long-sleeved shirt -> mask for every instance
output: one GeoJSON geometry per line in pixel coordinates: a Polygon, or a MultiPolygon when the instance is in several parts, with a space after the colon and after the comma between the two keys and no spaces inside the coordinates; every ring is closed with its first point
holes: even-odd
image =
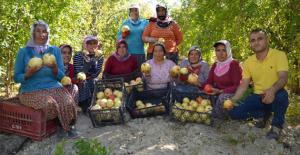
{"type": "Polygon", "coordinates": [[[144,43],[142,40],[142,35],[146,26],[148,25],[148,20],[142,19],[138,19],[140,20],[135,23],[132,22],[128,19],[126,19],[122,24],[118,31],[117,36],[118,39],[121,39],[122,37],[121,33],[122,34],[121,30],[124,25],[127,25],[130,29],[130,33],[129,35],[125,37],[125,39],[128,45],[128,52],[131,54],[145,54],[144,47],[144,43]]]}
{"type": "Polygon", "coordinates": [[[151,67],[151,71],[150,76],[146,76],[145,78],[146,78],[147,87],[150,89],[159,89],[166,88],[168,83],[171,82],[172,79],[170,75],[170,71],[173,66],[175,66],[175,63],[172,61],[167,59],[166,58],[162,64],[156,64],[153,59],[151,59],[146,62],[149,63],[151,67]]]}
{"type": "Polygon", "coordinates": [[[105,64],[105,67],[103,72],[104,76],[105,74],[114,75],[128,74],[133,72],[137,70],[137,63],[135,58],[131,55],[127,60],[123,61],[119,61],[115,56],[111,55],[107,60],[105,64]]]}
{"type": "Polygon", "coordinates": [[[90,59],[94,59],[88,62],[83,58],[82,52],[77,52],[79,53],[76,53],[73,60],[74,70],[75,76],[80,72],[84,72],[89,78],[85,81],[82,83],[78,84],[79,92],[79,102],[90,100],[93,93],[95,81],[102,70],[103,61],[104,61],[103,55],[101,55],[98,57],[94,57],[94,56],[90,59]]]}
{"type": "Polygon", "coordinates": [[[215,74],[214,71],[216,67],[216,63],[214,63],[209,73],[208,80],[207,78],[206,84],[209,84],[216,88],[223,90],[224,93],[235,93],[236,90],[239,85],[242,78],[242,69],[237,61],[233,60],[230,65],[230,68],[228,72],[221,76],[220,77],[215,74]]]}
{"type": "MultiPolygon", "coordinates": [[[[205,83],[208,77],[209,71],[209,65],[208,63],[204,61],[201,61],[197,64],[200,64],[199,70],[200,68],[200,70],[198,74],[198,78],[200,83],[201,84],[205,83]]],[[[186,67],[190,66],[190,64],[188,60],[189,59],[186,59],[182,61],[180,65],[180,67],[186,67]]]]}
{"type": "Polygon", "coordinates": [[[34,48],[27,47],[25,48],[21,48],[18,53],[16,59],[14,69],[14,81],[18,83],[21,83],[20,93],[31,92],[39,90],[54,88],[62,87],[61,83],[60,85],[60,80],[63,78],[64,74],[64,67],[62,58],[61,53],[59,48],[54,46],[49,46],[47,50],[42,54],[40,54],[34,50],[34,48]],[[28,65],[29,60],[34,57],[37,57],[42,58],[44,54],[49,53],[50,53],[54,55],[55,56],[58,69],[58,72],[56,76],[53,75],[52,69],[45,65],[35,73],[29,78],[26,81],[25,76],[25,75],[28,65]]]}
{"type": "MultiPolygon", "coordinates": [[[[180,29],[179,25],[173,21],[172,21],[170,25],[166,28],[161,28],[155,23],[157,22],[149,22],[144,31],[142,37],[145,42],[145,40],[146,37],[152,37],[157,39],[162,38],[165,40],[164,45],[165,43],[166,51],[171,53],[176,52],[178,52],[177,47],[182,41],[183,39],[183,34],[180,29]]],[[[147,48],[147,53],[152,53],[154,45],[154,43],[149,43],[148,50],[147,48]]]]}

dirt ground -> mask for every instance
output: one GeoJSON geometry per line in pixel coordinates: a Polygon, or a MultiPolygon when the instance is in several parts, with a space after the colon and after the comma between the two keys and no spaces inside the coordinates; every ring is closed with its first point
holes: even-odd
{"type": "MultiPolygon", "coordinates": [[[[212,155],[216,154],[233,155],[245,155],[249,154],[254,155],[300,155],[300,128],[286,126],[286,133],[283,139],[284,143],[266,139],[265,135],[269,129],[257,129],[247,122],[233,121],[228,120],[224,121],[219,120],[214,123],[214,126],[209,126],[191,123],[182,123],[171,121],[168,117],[160,116],[149,118],[135,119],[131,119],[122,125],[115,125],[98,128],[93,127],[89,118],[84,115],[80,115],[77,124],[77,128],[82,137],[98,139],[115,154],[125,155],[126,154],[143,154],[156,155],[161,154],[172,155],[187,154],[212,155]]],[[[13,135],[2,134],[0,136],[0,149],[3,154],[32,155],[50,155],[54,152],[56,144],[61,141],[55,134],[47,138],[40,142],[34,142],[26,138],[13,135]]],[[[75,140],[66,140],[65,149],[66,154],[75,154],[73,145],[75,140]]]]}

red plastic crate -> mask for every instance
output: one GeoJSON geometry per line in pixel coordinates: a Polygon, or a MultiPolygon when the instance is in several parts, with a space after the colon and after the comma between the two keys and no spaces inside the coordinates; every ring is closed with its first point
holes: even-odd
{"type": "Polygon", "coordinates": [[[57,128],[56,124],[54,120],[46,121],[46,115],[40,110],[35,110],[29,107],[27,107],[21,104],[18,98],[12,98],[6,100],[0,101],[0,131],[11,133],[31,138],[32,140],[36,140],[39,141],[48,136],[56,132],[57,128]]]}

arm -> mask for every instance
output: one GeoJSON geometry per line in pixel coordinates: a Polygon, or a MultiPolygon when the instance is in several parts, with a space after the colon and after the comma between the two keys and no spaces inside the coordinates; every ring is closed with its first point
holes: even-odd
{"type": "Polygon", "coordinates": [[[83,59],[81,55],[79,53],[75,54],[75,55],[73,59],[74,73],[76,77],[76,73],[77,74],[82,71],[83,67],[83,60],[81,59],[83,59]]]}
{"type": "Polygon", "coordinates": [[[209,69],[210,71],[209,66],[209,64],[207,63],[203,63],[201,66],[201,72],[200,70],[201,76],[200,74],[201,78],[200,76],[201,80],[202,81],[200,81],[202,85],[206,80],[207,80],[209,75],[209,69]]]}
{"type": "Polygon", "coordinates": [[[142,36],[142,40],[146,43],[153,43],[157,41],[157,39],[153,37],[150,36],[152,28],[151,29],[151,24],[149,23],[145,28],[143,33],[142,36]]]}
{"type": "Polygon", "coordinates": [[[244,93],[247,89],[250,83],[250,79],[243,79],[242,82],[237,89],[237,92],[236,90],[235,95],[230,99],[234,102],[238,101],[242,97],[244,93]]]}
{"type": "Polygon", "coordinates": [[[64,68],[64,66],[61,54],[60,49],[56,47],[57,48],[54,48],[55,55],[56,59],[57,67],[53,67],[52,70],[52,71],[54,75],[59,81],[65,76],[64,71],[65,73],[64,68]]]}
{"type": "Polygon", "coordinates": [[[278,71],[279,80],[273,84],[273,86],[266,90],[265,91],[264,93],[265,95],[263,98],[262,102],[268,104],[272,103],[274,101],[276,92],[280,89],[284,87],[286,84],[288,80],[288,72],[286,71],[280,71],[279,73],[278,71]]]}
{"type": "Polygon", "coordinates": [[[231,66],[230,67],[230,73],[229,71],[232,80],[230,81],[232,81],[232,85],[231,86],[224,89],[223,92],[228,93],[234,93],[240,84],[240,82],[242,78],[242,70],[238,62],[232,62],[231,66]]]}
{"type": "Polygon", "coordinates": [[[104,59],[102,55],[97,61],[98,61],[97,64],[97,72],[91,76],[94,78],[98,77],[102,70],[102,67],[104,59]]]}
{"type": "Polygon", "coordinates": [[[17,83],[21,83],[25,82],[25,68],[26,64],[24,64],[24,55],[25,53],[21,48],[18,53],[15,61],[14,70],[14,81],[17,83]]]}
{"type": "Polygon", "coordinates": [[[176,23],[174,23],[174,27],[173,31],[175,36],[176,41],[176,45],[178,45],[182,42],[183,38],[183,34],[181,30],[180,29],[179,25],[176,23]]]}

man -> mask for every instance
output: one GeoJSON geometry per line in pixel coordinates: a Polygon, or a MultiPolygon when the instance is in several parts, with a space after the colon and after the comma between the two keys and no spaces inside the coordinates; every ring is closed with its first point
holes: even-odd
{"type": "Polygon", "coordinates": [[[285,89],[283,88],[287,82],[288,76],[288,61],[285,53],[274,49],[269,48],[268,43],[269,39],[265,31],[261,29],[256,29],[250,32],[250,46],[255,54],[251,56],[244,62],[243,67],[243,79],[235,94],[232,98],[232,102],[239,100],[247,89],[251,80],[254,85],[254,94],[247,97],[244,103],[239,106],[235,107],[229,111],[230,116],[234,119],[261,118],[261,120],[257,127],[264,128],[268,119],[271,115],[271,112],[274,112],[274,116],[272,122],[272,128],[267,134],[267,139],[274,139],[278,140],[284,124],[285,120],[285,115],[288,105],[288,95],[285,89]]]}

